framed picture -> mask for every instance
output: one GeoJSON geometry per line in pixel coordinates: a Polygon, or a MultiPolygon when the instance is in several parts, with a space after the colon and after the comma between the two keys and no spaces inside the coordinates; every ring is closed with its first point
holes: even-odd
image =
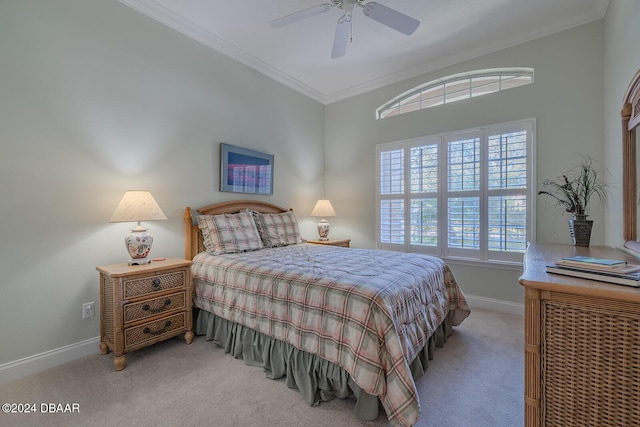
{"type": "Polygon", "coordinates": [[[221,191],[229,192],[259,194],[273,194],[273,167],[274,155],[263,153],[256,151],[233,146],[225,143],[221,143],[221,191]]]}

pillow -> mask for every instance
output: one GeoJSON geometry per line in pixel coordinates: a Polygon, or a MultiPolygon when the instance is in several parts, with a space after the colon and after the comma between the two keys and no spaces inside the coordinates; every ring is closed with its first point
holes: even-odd
{"type": "Polygon", "coordinates": [[[295,215],[290,211],[277,214],[265,214],[253,211],[253,214],[259,234],[265,247],[274,247],[302,243],[302,240],[299,228],[295,215]]]}
{"type": "Polygon", "coordinates": [[[254,219],[250,212],[241,212],[236,214],[206,215],[202,215],[198,216],[198,226],[202,231],[204,242],[207,252],[213,255],[242,252],[260,249],[264,247],[258,233],[254,219]]]}

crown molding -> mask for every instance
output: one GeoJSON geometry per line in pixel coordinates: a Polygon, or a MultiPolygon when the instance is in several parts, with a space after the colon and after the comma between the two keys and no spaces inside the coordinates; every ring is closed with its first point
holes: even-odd
{"type": "Polygon", "coordinates": [[[120,2],[145,15],[232,59],[237,61],[286,86],[304,95],[326,105],[326,99],[325,95],[285,73],[268,64],[234,45],[227,42],[212,34],[203,28],[165,8],[152,0],[119,0],[120,2]]]}
{"type": "Polygon", "coordinates": [[[326,105],[369,92],[391,84],[396,83],[504,49],[581,25],[603,18],[606,14],[610,0],[604,2],[599,10],[592,14],[586,14],[577,21],[567,22],[526,34],[522,34],[493,44],[466,50],[457,54],[430,60],[425,63],[379,78],[364,82],[346,89],[329,94],[323,93],[259,59],[238,47],[212,34],[203,28],[182,17],[152,0],[119,0],[120,2],[149,17],[258,72],[322,104],[326,105]]]}

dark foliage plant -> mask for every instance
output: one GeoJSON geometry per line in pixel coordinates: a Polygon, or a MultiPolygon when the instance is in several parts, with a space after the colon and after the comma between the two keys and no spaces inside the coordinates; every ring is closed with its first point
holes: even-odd
{"type": "Polygon", "coordinates": [[[544,189],[538,192],[539,195],[544,195],[552,198],[556,206],[562,210],[573,215],[582,216],[588,215],[589,205],[593,196],[597,196],[601,203],[606,203],[607,197],[608,185],[606,179],[608,171],[590,157],[585,155],[579,164],[575,166],[554,180],[545,180],[542,185],[544,189]]]}

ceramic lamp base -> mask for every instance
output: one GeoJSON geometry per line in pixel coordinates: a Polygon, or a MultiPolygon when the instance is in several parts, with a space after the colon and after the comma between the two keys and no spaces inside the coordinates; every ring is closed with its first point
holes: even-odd
{"type": "Polygon", "coordinates": [[[330,225],[328,221],[325,220],[327,219],[323,219],[318,223],[318,227],[319,239],[317,240],[323,241],[327,241],[329,240],[328,236],[330,229],[330,225]]]}
{"type": "Polygon", "coordinates": [[[138,227],[131,230],[131,233],[125,237],[125,244],[131,258],[128,264],[131,265],[139,265],[151,263],[151,259],[148,256],[151,250],[153,242],[153,237],[148,232],[146,228],[138,227]]]}

